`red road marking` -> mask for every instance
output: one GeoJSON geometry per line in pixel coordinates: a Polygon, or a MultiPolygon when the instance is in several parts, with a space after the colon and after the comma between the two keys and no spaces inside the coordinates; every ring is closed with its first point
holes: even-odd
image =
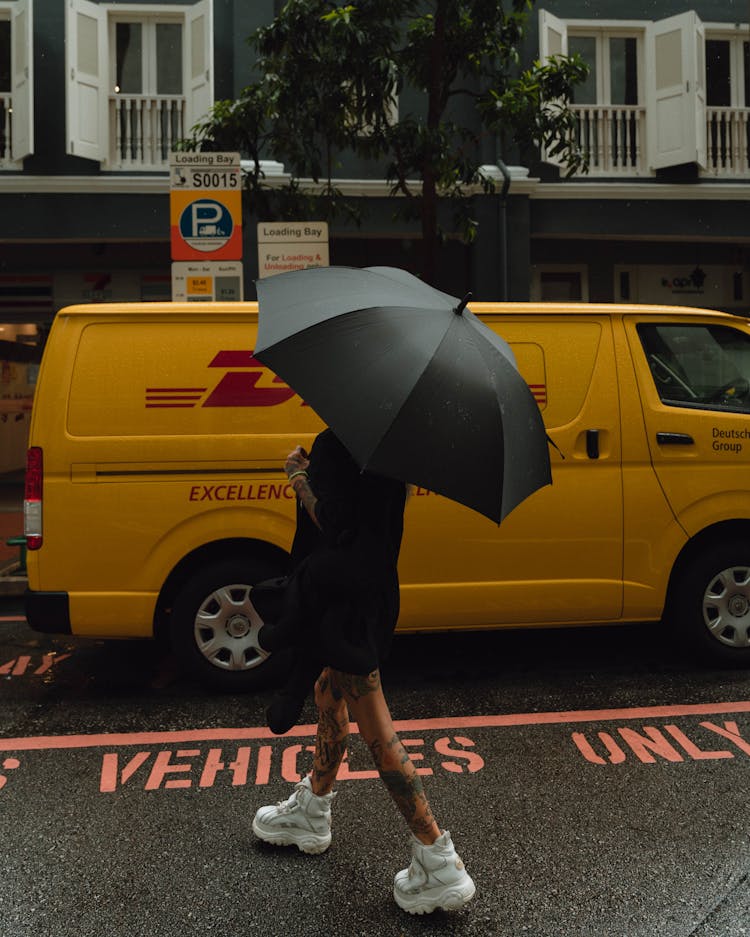
{"type": "Polygon", "coordinates": [[[24,616],[0,616],[0,622],[10,622],[19,623],[27,621],[24,616]]]}
{"type": "MultiPolygon", "coordinates": [[[[750,712],[750,701],[703,704],[669,705],[615,709],[550,712],[422,719],[396,721],[395,726],[398,732],[445,731],[454,729],[489,728],[612,721],[750,712]]],[[[123,746],[192,743],[206,741],[233,741],[255,739],[283,739],[297,737],[315,737],[316,725],[296,726],[284,736],[276,736],[266,727],[204,729],[135,733],[106,733],[86,735],[52,736],[0,739],[0,751],[65,750],[123,746]]],[[[352,724],[351,731],[357,732],[356,724],[352,724]]]]}

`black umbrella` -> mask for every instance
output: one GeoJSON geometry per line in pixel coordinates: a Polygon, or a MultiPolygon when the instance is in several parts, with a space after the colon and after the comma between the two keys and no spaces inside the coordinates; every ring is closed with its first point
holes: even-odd
{"type": "Polygon", "coordinates": [[[320,267],[280,274],[257,281],[260,316],[255,356],[288,383],[334,431],[362,468],[411,483],[455,500],[498,522],[531,493],[552,481],[545,430],[537,404],[517,369],[510,347],[457,300],[397,268],[320,267]]]}

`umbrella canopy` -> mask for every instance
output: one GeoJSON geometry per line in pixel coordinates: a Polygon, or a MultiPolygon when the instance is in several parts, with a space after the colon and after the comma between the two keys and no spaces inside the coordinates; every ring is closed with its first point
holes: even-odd
{"type": "Polygon", "coordinates": [[[552,482],[545,430],[537,404],[517,368],[510,347],[454,297],[430,287],[407,272],[396,268],[320,267],[280,274],[257,281],[260,326],[254,355],[287,382],[338,436],[362,468],[409,482],[459,502],[498,522],[534,491],[552,482]]]}

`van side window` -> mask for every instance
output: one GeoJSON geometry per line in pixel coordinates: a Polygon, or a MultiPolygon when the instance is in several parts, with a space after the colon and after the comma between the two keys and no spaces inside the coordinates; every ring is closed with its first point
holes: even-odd
{"type": "Polygon", "coordinates": [[[669,405],[750,412],[750,338],[739,330],[726,326],[695,324],[641,324],[637,328],[656,388],[663,403],[669,405]]]}

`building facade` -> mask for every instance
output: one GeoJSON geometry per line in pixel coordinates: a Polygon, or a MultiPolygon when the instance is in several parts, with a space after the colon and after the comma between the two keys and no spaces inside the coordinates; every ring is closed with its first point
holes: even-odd
{"type": "MultiPolygon", "coordinates": [[[[750,7],[735,0],[630,0],[541,0],[528,24],[524,60],[578,51],[591,66],[589,80],[575,92],[579,142],[589,156],[589,174],[564,180],[557,166],[541,157],[520,166],[517,154],[499,152],[496,141],[485,141],[483,160],[497,182],[497,195],[475,197],[480,236],[470,248],[452,242],[437,286],[461,294],[471,289],[477,299],[617,301],[701,305],[750,314],[750,7]]],[[[45,333],[58,309],[73,302],[168,299],[171,295],[168,161],[170,149],[216,99],[235,97],[251,78],[253,65],[246,37],[275,16],[279,0],[226,0],[111,2],[84,0],[0,0],[0,474],[22,466],[36,369],[45,333]]],[[[336,264],[391,264],[416,269],[418,229],[394,221],[387,183],[374,172],[344,163],[337,187],[366,206],[362,227],[333,226],[329,259],[336,264]]],[[[245,294],[252,299],[257,257],[251,206],[245,222],[245,294]]],[[[268,159],[269,174],[284,178],[284,167],[268,159]]]]}
{"type": "Polygon", "coordinates": [[[554,182],[546,168],[529,188],[530,297],[543,299],[570,298],[602,302],[621,301],[711,306],[746,314],[750,311],[749,203],[750,189],[750,34],[747,3],[731,2],[589,3],[584,0],[549,0],[539,14],[537,44],[541,55],[578,51],[592,68],[586,86],[576,92],[580,140],[590,158],[590,172],[583,178],[554,182]]]}

